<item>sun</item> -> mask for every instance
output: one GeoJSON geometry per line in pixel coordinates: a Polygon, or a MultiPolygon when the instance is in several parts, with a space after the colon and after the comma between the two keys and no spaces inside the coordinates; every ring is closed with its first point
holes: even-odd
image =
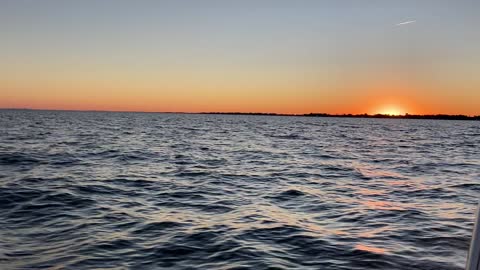
{"type": "Polygon", "coordinates": [[[392,105],[386,105],[388,106],[384,106],[379,109],[378,109],[376,113],[386,115],[396,116],[405,114],[406,113],[405,110],[398,106],[392,105]]]}

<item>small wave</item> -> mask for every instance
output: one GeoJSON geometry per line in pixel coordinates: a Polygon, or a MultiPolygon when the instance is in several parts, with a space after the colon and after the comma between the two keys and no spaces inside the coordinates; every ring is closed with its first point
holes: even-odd
{"type": "Polygon", "coordinates": [[[0,209],[5,210],[9,210],[16,206],[21,205],[27,202],[43,196],[47,193],[40,190],[35,189],[21,188],[4,188],[0,187],[0,209]]]}
{"type": "Polygon", "coordinates": [[[268,197],[278,201],[286,201],[294,199],[305,196],[307,194],[299,190],[293,189],[289,189],[287,190],[281,192],[281,193],[271,196],[273,195],[269,195],[268,197]]]}
{"type": "Polygon", "coordinates": [[[174,176],[182,178],[183,177],[196,177],[207,176],[211,174],[211,172],[205,171],[181,171],[174,174],[176,175],[174,176]]]}
{"type": "Polygon", "coordinates": [[[476,183],[466,183],[462,184],[458,184],[449,186],[452,188],[456,188],[469,190],[474,191],[480,191],[480,184],[476,183]]]}
{"type": "Polygon", "coordinates": [[[144,235],[146,234],[151,235],[155,235],[169,229],[174,229],[187,225],[177,222],[168,221],[164,221],[162,222],[155,222],[146,224],[135,230],[131,232],[134,234],[144,235]]]}
{"type": "Polygon", "coordinates": [[[116,196],[120,195],[127,196],[135,196],[137,192],[123,190],[119,188],[115,188],[104,185],[84,185],[82,186],[78,186],[74,187],[75,191],[81,194],[90,195],[109,195],[116,196]]]}
{"type": "Polygon", "coordinates": [[[43,163],[40,159],[34,158],[32,155],[24,154],[17,153],[5,154],[0,153],[0,165],[34,165],[43,163]]]}
{"type": "Polygon", "coordinates": [[[312,139],[296,134],[289,134],[285,135],[267,135],[268,137],[280,139],[291,140],[310,140],[312,139]]]}

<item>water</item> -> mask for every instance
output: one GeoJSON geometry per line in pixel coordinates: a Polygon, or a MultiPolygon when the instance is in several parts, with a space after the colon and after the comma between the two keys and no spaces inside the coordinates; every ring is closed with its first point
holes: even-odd
{"type": "Polygon", "coordinates": [[[356,269],[464,269],[473,222],[473,214],[480,192],[480,122],[383,119],[354,119],[248,116],[86,112],[0,111],[0,268],[7,269],[356,269]]]}

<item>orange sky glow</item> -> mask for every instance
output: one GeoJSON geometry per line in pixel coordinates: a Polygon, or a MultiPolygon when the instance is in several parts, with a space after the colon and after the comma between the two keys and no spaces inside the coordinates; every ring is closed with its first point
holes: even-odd
{"type": "Polygon", "coordinates": [[[455,114],[480,115],[480,60],[478,52],[480,41],[477,30],[480,20],[470,2],[460,0],[453,15],[450,2],[404,0],[400,3],[380,3],[376,6],[331,2],[257,4],[245,2],[228,5],[208,2],[204,5],[179,5],[160,1],[141,5],[126,2],[116,3],[115,13],[104,3],[75,1],[71,3],[47,0],[45,4],[0,3],[0,39],[4,41],[0,45],[0,108],[174,112],[264,112],[298,114],[306,113],[355,114],[455,114]]]}

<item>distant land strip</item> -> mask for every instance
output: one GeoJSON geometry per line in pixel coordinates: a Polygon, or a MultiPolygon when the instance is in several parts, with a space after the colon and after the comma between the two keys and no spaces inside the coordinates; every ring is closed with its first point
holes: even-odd
{"type": "Polygon", "coordinates": [[[377,114],[337,114],[319,113],[297,114],[290,114],[268,113],[254,113],[232,112],[203,112],[199,114],[229,115],[253,115],[276,116],[286,116],[309,117],[325,117],[358,118],[376,118],[399,119],[422,119],[445,120],[480,120],[480,115],[475,116],[459,115],[436,114],[426,115],[407,114],[401,115],[377,114]]]}
{"type": "Polygon", "coordinates": [[[296,114],[270,113],[250,112],[165,112],[129,111],[93,110],[72,110],[50,109],[40,109],[18,108],[0,108],[0,111],[4,110],[27,111],[54,111],[77,112],[113,112],[136,113],[157,113],[180,114],[195,114],[218,115],[241,115],[264,116],[281,116],[304,117],[325,117],[348,118],[374,118],[397,119],[421,119],[444,120],[480,120],[480,115],[472,116],[465,115],[431,114],[422,115],[414,114],[395,115],[383,114],[338,114],[318,113],[296,114]]]}

